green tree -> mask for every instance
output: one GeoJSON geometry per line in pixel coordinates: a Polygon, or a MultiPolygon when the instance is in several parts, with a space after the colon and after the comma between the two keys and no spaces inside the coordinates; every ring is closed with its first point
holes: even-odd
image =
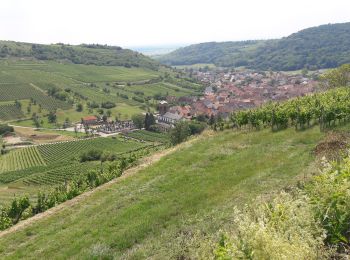
{"type": "Polygon", "coordinates": [[[323,87],[328,88],[334,88],[339,87],[348,86],[350,82],[350,64],[344,64],[338,68],[327,71],[326,73],[321,76],[321,79],[323,87]]]}
{"type": "Polygon", "coordinates": [[[19,199],[17,199],[15,198],[12,202],[12,203],[9,209],[8,215],[12,220],[13,224],[16,224],[21,218],[23,213],[30,205],[30,203],[28,197],[23,197],[19,199]]]}
{"type": "Polygon", "coordinates": [[[144,127],[145,123],[145,116],[141,114],[136,114],[132,116],[132,120],[136,128],[142,129],[144,127]]]}
{"type": "Polygon", "coordinates": [[[146,113],[145,120],[145,128],[146,130],[150,130],[152,125],[156,124],[155,123],[155,119],[152,113],[146,113]]]}
{"type": "Polygon", "coordinates": [[[175,145],[180,143],[184,141],[190,136],[191,130],[188,122],[181,121],[177,123],[176,123],[174,128],[170,130],[170,139],[172,144],[175,145]]]}
{"type": "Polygon", "coordinates": [[[51,123],[56,123],[57,119],[56,113],[51,111],[48,115],[48,122],[51,123]]]}
{"type": "Polygon", "coordinates": [[[80,103],[79,102],[76,106],[76,111],[78,112],[82,112],[83,110],[83,105],[80,103]]]}
{"type": "Polygon", "coordinates": [[[214,125],[215,121],[215,118],[213,114],[210,115],[212,116],[210,116],[208,124],[211,126],[214,125]]]}

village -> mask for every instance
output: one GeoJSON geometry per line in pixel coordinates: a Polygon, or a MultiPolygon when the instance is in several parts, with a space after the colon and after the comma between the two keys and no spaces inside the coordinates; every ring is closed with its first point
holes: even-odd
{"type": "Polygon", "coordinates": [[[311,77],[299,74],[291,75],[281,72],[258,72],[250,71],[228,72],[213,70],[204,72],[199,70],[195,71],[191,71],[192,77],[194,77],[206,86],[201,97],[182,97],[177,99],[174,97],[169,97],[165,100],[159,103],[159,108],[158,123],[163,124],[170,125],[180,120],[189,120],[201,116],[208,118],[212,116],[216,117],[219,116],[226,120],[231,113],[237,110],[246,109],[257,107],[269,101],[283,101],[294,97],[303,96],[312,93],[316,90],[317,82],[315,74],[311,77]]]}

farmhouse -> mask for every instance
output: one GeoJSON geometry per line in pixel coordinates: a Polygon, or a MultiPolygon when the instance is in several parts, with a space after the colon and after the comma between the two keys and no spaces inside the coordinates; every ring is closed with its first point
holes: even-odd
{"type": "Polygon", "coordinates": [[[81,121],[82,121],[82,124],[87,125],[93,125],[97,123],[98,121],[97,117],[95,116],[85,116],[87,117],[83,117],[81,121]]]}

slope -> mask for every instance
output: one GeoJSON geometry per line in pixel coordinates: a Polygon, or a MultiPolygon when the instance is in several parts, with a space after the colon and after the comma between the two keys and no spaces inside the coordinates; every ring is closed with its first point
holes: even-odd
{"type": "Polygon", "coordinates": [[[339,66],[350,62],[350,23],[344,23],[340,24],[330,24],[309,28],[298,32],[278,40],[252,41],[235,42],[205,43],[197,44],[182,48],[168,54],[158,57],[159,61],[169,65],[189,65],[199,63],[212,63],[218,66],[232,66],[234,67],[245,66],[249,68],[263,70],[296,70],[306,68],[311,69],[330,68],[339,66]]]}
{"type": "Polygon", "coordinates": [[[217,230],[231,218],[232,207],[242,205],[259,195],[269,193],[295,183],[298,179],[315,170],[313,163],[314,159],[311,151],[324,135],[315,127],[298,133],[291,129],[275,133],[265,130],[257,132],[237,132],[227,131],[218,134],[206,133],[192,141],[182,144],[173,152],[152,165],[127,178],[123,178],[99,190],[50,216],[43,218],[15,232],[3,235],[0,239],[0,252],[3,258],[13,259],[23,257],[35,259],[40,258],[130,258],[135,259],[154,258],[158,259],[171,258],[186,258],[189,253],[188,242],[199,231],[208,234],[217,230]]]}
{"type": "Polygon", "coordinates": [[[44,60],[63,61],[78,64],[95,65],[114,66],[137,67],[141,67],[153,69],[158,69],[159,64],[146,56],[142,54],[126,49],[119,47],[95,44],[68,45],[64,44],[54,44],[48,45],[16,42],[10,41],[0,41],[0,58],[8,58],[12,57],[21,58],[34,58],[38,60],[44,60]]]}

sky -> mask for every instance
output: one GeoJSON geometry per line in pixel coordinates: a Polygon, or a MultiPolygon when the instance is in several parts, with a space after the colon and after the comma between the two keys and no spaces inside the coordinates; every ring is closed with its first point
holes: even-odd
{"type": "Polygon", "coordinates": [[[181,45],[211,41],[230,41],[256,39],[266,39],[279,38],[309,27],[330,23],[350,22],[350,0],[344,0],[213,0],[94,0],[1,0],[0,7],[0,39],[36,43],[67,43],[71,44],[90,43],[98,43],[125,47],[140,46],[181,45]]]}

